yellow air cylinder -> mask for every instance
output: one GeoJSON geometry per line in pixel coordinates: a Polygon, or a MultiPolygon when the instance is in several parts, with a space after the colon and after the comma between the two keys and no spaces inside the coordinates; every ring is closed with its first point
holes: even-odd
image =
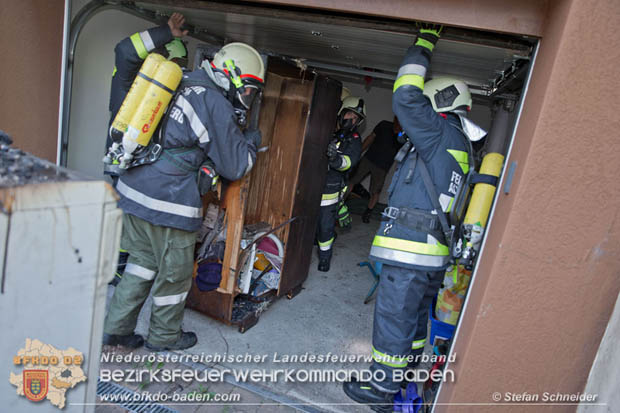
{"type": "MultiPolygon", "coordinates": [[[[114,142],[121,142],[124,134],[127,130],[133,116],[140,102],[144,97],[147,90],[149,88],[150,82],[140,76],[136,76],[111,126],[110,135],[114,142]]],[[[141,67],[139,72],[150,79],[154,78],[160,64],[166,60],[164,57],[158,54],[152,53],[146,58],[141,67]]]]}
{"type": "MultiPolygon", "coordinates": [[[[463,224],[468,225],[478,225],[485,229],[486,226],[493,198],[495,193],[496,187],[492,185],[484,183],[476,183],[474,189],[463,224]]],[[[498,153],[489,153],[483,159],[479,173],[499,177],[503,163],[504,156],[498,153]]]]}
{"type": "MultiPolygon", "coordinates": [[[[148,58],[155,55],[159,62],[153,77],[145,73],[139,72],[134,83],[141,85],[136,88],[142,94],[141,99],[131,100],[131,104],[136,106],[123,138],[123,147],[126,154],[132,154],[138,146],[147,146],[172,97],[182,78],[182,69],[176,64],[166,60],[161,55],[151,54],[148,58]]],[[[150,71],[151,62],[148,67],[150,71]]]]}

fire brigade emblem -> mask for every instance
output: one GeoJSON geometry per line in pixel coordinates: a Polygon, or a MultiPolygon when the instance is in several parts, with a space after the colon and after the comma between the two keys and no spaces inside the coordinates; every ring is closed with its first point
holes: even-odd
{"type": "Polygon", "coordinates": [[[44,399],[48,392],[48,370],[23,370],[23,380],[24,386],[23,388],[25,396],[31,401],[38,402],[44,399]]]}

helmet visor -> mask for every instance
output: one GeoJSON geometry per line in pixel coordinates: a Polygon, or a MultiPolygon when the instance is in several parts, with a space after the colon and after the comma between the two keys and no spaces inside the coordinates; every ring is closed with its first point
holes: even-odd
{"type": "Polygon", "coordinates": [[[255,98],[260,92],[260,88],[256,85],[250,84],[246,84],[244,87],[237,89],[236,97],[239,102],[244,108],[248,110],[250,109],[255,98]]]}

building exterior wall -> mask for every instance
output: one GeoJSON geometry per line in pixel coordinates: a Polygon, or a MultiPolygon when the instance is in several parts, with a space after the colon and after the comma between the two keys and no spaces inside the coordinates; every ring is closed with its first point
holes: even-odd
{"type": "Polygon", "coordinates": [[[349,13],[357,13],[378,16],[383,16],[398,19],[422,21],[501,32],[526,34],[533,36],[540,36],[543,29],[543,18],[550,2],[546,0],[498,1],[494,0],[471,0],[467,1],[455,0],[402,0],[379,1],[371,0],[253,0],[258,3],[264,3],[305,7],[349,13]]]}
{"type": "Polygon", "coordinates": [[[57,151],[59,97],[61,80],[61,70],[64,12],[64,0],[22,0],[20,1],[3,1],[0,10],[0,25],[2,32],[0,39],[0,54],[3,63],[2,74],[0,81],[0,128],[12,136],[15,146],[55,163],[57,151]]]}

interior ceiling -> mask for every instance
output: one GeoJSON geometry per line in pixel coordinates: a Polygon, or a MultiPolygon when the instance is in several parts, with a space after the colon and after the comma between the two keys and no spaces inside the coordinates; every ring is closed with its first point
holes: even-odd
{"type": "MultiPolygon", "coordinates": [[[[297,59],[300,65],[304,65],[332,73],[340,73],[350,79],[362,79],[366,76],[391,82],[394,78],[404,53],[415,37],[415,26],[413,22],[401,22],[397,24],[371,23],[344,17],[324,16],[317,17],[316,13],[289,12],[255,7],[234,7],[220,3],[194,0],[176,1],[155,0],[147,2],[138,2],[129,6],[153,16],[167,16],[176,11],[183,13],[188,25],[193,26],[190,35],[220,43],[239,41],[248,43],[264,53],[297,59]]],[[[428,76],[451,75],[460,77],[481,94],[488,94],[495,89],[497,79],[512,68],[522,59],[527,59],[533,49],[526,42],[494,41],[492,36],[481,34],[477,36],[475,31],[470,31],[448,28],[436,46],[428,76]]]]}

